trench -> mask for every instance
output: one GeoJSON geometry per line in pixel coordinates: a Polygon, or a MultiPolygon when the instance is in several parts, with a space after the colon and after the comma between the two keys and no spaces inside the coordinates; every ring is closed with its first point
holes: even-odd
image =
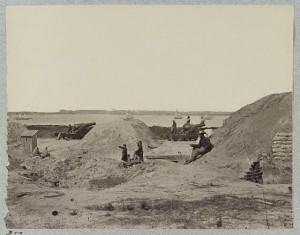
{"type": "Polygon", "coordinates": [[[110,178],[102,179],[95,179],[89,180],[89,188],[92,189],[102,189],[111,188],[116,186],[120,184],[128,182],[128,180],[124,177],[108,177],[110,178]]]}

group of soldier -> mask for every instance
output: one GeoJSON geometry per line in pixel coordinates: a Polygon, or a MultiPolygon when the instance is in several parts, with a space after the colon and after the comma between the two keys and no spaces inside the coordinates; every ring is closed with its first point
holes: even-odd
{"type": "Polygon", "coordinates": [[[128,163],[133,160],[138,160],[140,162],[144,162],[143,155],[143,150],[142,141],[137,141],[137,150],[134,151],[132,158],[131,159],[130,154],[128,154],[127,148],[126,144],[123,144],[123,146],[120,146],[118,147],[122,149],[122,156],[121,160],[124,162],[128,163]]]}
{"type": "MultiPolygon", "coordinates": [[[[192,162],[203,156],[205,154],[211,151],[213,147],[209,138],[205,136],[206,132],[202,129],[201,128],[198,134],[199,136],[199,142],[196,144],[191,144],[189,145],[193,148],[192,151],[190,158],[183,163],[187,164],[192,162]]],[[[127,152],[127,148],[125,143],[123,146],[119,146],[122,150],[122,156],[121,160],[125,163],[127,163],[133,160],[137,160],[140,162],[144,162],[143,155],[143,151],[142,142],[138,140],[137,145],[138,147],[136,151],[134,151],[133,156],[131,159],[130,156],[127,152]]],[[[175,133],[177,126],[177,125],[174,119],[173,122],[171,129],[171,133],[175,133]]],[[[205,120],[202,116],[201,119],[200,124],[197,125],[199,126],[205,126],[205,120]]],[[[183,130],[185,125],[191,125],[190,122],[190,116],[188,116],[186,122],[183,126],[183,130]]]]}
{"type": "Polygon", "coordinates": [[[40,151],[38,147],[35,147],[32,153],[33,156],[37,156],[43,158],[49,157],[50,155],[49,151],[48,153],[48,148],[47,146],[43,152],[40,151]]]}

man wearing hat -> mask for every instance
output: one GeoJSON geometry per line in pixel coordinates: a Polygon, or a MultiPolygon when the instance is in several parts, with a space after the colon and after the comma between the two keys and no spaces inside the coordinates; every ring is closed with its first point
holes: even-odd
{"type": "Polygon", "coordinates": [[[186,123],[189,124],[190,124],[190,116],[187,116],[187,120],[186,123]]]}
{"type": "Polygon", "coordinates": [[[203,135],[207,133],[203,130],[200,130],[199,133],[200,139],[198,144],[193,144],[189,145],[194,148],[193,149],[190,159],[185,162],[185,164],[187,164],[196,160],[199,155],[202,156],[208,152],[210,152],[213,147],[213,146],[211,143],[209,138],[203,135]]]}

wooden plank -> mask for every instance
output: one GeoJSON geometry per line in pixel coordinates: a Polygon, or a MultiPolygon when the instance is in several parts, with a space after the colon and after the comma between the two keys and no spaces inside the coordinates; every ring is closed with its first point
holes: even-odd
{"type": "Polygon", "coordinates": [[[255,200],[255,201],[267,204],[268,205],[273,205],[273,203],[266,201],[258,199],[255,200]]]}
{"type": "Polygon", "coordinates": [[[156,155],[152,156],[143,156],[147,159],[160,159],[175,158],[185,158],[190,156],[188,155],[156,155]]]}
{"type": "Polygon", "coordinates": [[[262,173],[264,172],[261,172],[257,173],[248,174],[244,177],[246,177],[259,176],[264,174],[262,173]]]}

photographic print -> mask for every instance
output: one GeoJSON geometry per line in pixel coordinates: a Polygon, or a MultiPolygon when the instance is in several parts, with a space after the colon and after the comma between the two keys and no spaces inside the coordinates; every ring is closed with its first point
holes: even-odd
{"type": "Polygon", "coordinates": [[[6,6],[7,97],[8,103],[7,139],[8,175],[6,204],[8,209],[5,219],[6,229],[293,229],[293,189],[292,185],[293,141],[292,111],[293,95],[293,53],[294,7],[290,5],[45,5],[6,6]]]}

